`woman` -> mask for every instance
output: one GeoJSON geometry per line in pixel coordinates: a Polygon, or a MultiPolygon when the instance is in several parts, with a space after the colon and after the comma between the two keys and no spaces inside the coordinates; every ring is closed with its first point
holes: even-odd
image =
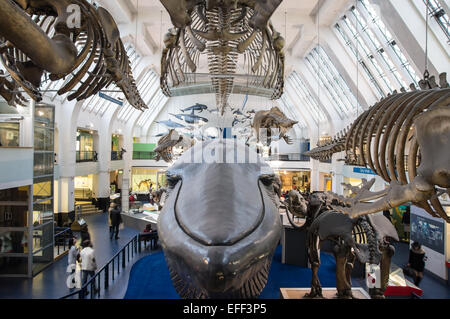
{"type": "Polygon", "coordinates": [[[414,284],[418,287],[423,277],[423,272],[425,267],[425,263],[426,259],[425,252],[422,248],[420,242],[414,242],[411,247],[409,257],[409,261],[407,267],[407,274],[414,278],[414,284]]]}
{"type": "Polygon", "coordinates": [[[108,210],[108,216],[109,230],[110,234],[112,233],[112,229],[111,216],[111,211],[115,208],[116,204],[112,202],[110,205],[110,206],[108,210]]]}
{"type": "MultiPolygon", "coordinates": [[[[76,246],[77,239],[76,238],[72,238],[69,242],[70,248],[68,254],[68,265],[67,272],[70,274],[74,274],[76,270],[76,263],[78,259],[79,255],[79,250],[76,246]]],[[[74,285],[75,281],[75,276],[73,276],[72,278],[72,282],[74,285]]]]}

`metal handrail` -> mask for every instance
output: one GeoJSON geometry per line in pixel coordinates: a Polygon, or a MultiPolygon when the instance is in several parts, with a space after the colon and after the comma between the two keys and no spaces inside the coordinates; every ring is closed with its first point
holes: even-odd
{"type": "Polygon", "coordinates": [[[77,163],[86,162],[97,162],[98,160],[98,153],[95,151],[76,151],[76,161],[77,163]]]}
{"type": "Polygon", "coordinates": [[[156,153],[152,151],[133,151],[133,160],[152,160],[156,157],[156,153]]]}
{"type": "MultiPolygon", "coordinates": [[[[57,245],[57,254],[59,257],[60,253],[60,245],[58,240],[56,239],[59,237],[61,237],[61,235],[70,231],[72,230],[69,228],[67,228],[62,231],[54,235],[54,242],[56,247],[57,245]]],[[[66,243],[67,241],[64,235],[63,240],[63,252],[66,251],[66,243]]],[[[68,242],[67,245],[68,246],[69,246],[68,242]]]]}
{"type": "Polygon", "coordinates": [[[130,244],[131,246],[131,259],[141,251],[141,244],[139,240],[139,234],[134,237],[118,252],[110,259],[108,263],[104,266],[78,290],[64,296],[59,299],[67,299],[74,296],[78,295],[78,299],[85,299],[89,288],[90,295],[90,299],[93,299],[95,294],[99,298],[101,294],[101,275],[104,274],[103,282],[104,284],[104,291],[108,290],[110,283],[110,277],[114,282],[115,276],[115,271],[120,275],[120,266],[122,266],[122,269],[126,267],[126,259],[129,263],[130,259],[130,244]],[[96,292],[93,291],[94,287],[98,288],[96,292]],[[117,267],[115,264],[117,257],[117,267]],[[110,267],[111,268],[111,275],[110,272],[110,267]]]}
{"type": "Polygon", "coordinates": [[[301,153],[279,153],[277,154],[273,154],[264,158],[265,160],[274,161],[302,161],[309,162],[311,157],[307,156],[306,156],[301,153]]]}
{"type": "Polygon", "coordinates": [[[111,151],[111,159],[112,161],[119,160],[123,160],[123,156],[124,152],[122,151],[111,151]]]}

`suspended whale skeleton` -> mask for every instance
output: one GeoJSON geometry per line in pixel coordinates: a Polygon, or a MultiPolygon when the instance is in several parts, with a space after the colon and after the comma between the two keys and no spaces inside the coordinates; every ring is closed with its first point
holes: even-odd
{"type": "Polygon", "coordinates": [[[130,63],[117,26],[113,18],[108,11],[100,7],[96,8],[85,0],[0,0],[0,59],[17,86],[0,79],[0,93],[10,104],[17,103],[23,105],[24,99],[22,95],[15,94],[19,85],[33,100],[42,101],[41,88],[43,76],[52,81],[65,80],[58,91],[59,96],[72,91],[67,97],[68,101],[75,99],[79,101],[89,98],[113,83],[124,93],[125,97],[132,106],[140,110],[148,108],[139,93],[131,71],[130,63]],[[80,23],[76,23],[76,13],[79,9],[80,23]]]}
{"type": "Polygon", "coordinates": [[[273,13],[283,0],[254,1],[241,0],[160,0],[167,10],[174,26],[164,37],[165,47],[163,51],[161,63],[161,88],[165,95],[172,96],[174,88],[195,85],[199,75],[196,74],[202,53],[207,55],[207,62],[211,79],[211,85],[216,96],[216,104],[223,116],[229,96],[233,92],[236,78],[242,76],[247,80],[245,85],[257,88],[263,88],[269,91],[271,99],[278,99],[283,94],[284,78],[284,55],[283,50],[285,41],[269,21],[273,13]],[[244,69],[247,74],[236,74],[240,56],[243,53],[244,69]]]}
{"type": "Polygon", "coordinates": [[[439,86],[433,76],[419,81],[420,91],[412,83],[410,92],[402,91],[388,96],[359,116],[351,126],[328,143],[304,154],[316,159],[329,159],[335,153],[345,151],[345,164],[369,167],[391,185],[384,190],[379,192],[370,192],[368,186],[356,197],[347,202],[345,207],[332,207],[338,211],[357,217],[389,209],[410,202],[426,211],[433,216],[442,218],[449,224],[450,218],[444,210],[439,198],[444,193],[450,194],[450,88],[446,78],[446,73],[439,75],[439,86]]]}

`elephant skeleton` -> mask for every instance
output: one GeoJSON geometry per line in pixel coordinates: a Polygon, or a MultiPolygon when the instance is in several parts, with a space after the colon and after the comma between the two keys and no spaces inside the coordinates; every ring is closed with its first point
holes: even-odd
{"type": "Polygon", "coordinates": [[[269,22],[270,17],[283,0],[256,1],[242,0],[209,1],[203,0],[160,0],[167,10],[174,26],[164,37],[165,47],[163,51],[161,63],[161,88],[165,95],[172,96],[175,88],[197,84],[200,79],[196,73],[200,63],[200,58],[202,54],[206,55],[209,74],[211,78],[211,85],[216,96],[216,103],[223,116],[229,95],[236,91],[236,70],[239,62],[244,61],[246,84],[241,86],[241,90],[247,90],[251,87],[257,88],[267,96],[277,100],[283,94],[284,78],[284,55],[283,50],[285,41],[269,22]]]}
{"type": "Polygon", "coordinates": [[[356,217],[390,209],[409,202],[424,209],[433,216],[443,218],[446,222],[450,222],[450,218],[443,208],[438,197],[446,192],[450,195],[450,89],[444,72],[440,77],[439,85],[436,84],[434,76],[420,81],[420,91],[411,84],[411,91],[391,94],[359,116],[346,133],[344,138],[335,138],[326,150],[319,148],[305,154],[317,159],[329,157],[335,152],[346,151],[345,164],[369,167],[391,185],[380,193],[367,191],[350,205],[333,207],[337,210],[356,217]]]}
{"type": "MultiPolygon", "coordinates": [[[[318,274],[320,263],[320,252],[321,244],[327,240],[333,242],[333,253],[336,260],[336,276],[337,298],[353,298],[351,287],[351,274],[356,258],[363,264],[367,263],[380,265],[380,287],[368,289],[370,296],[377,299],[384,298],[384,292],[388,284],[391,260],[395,250],[388,240],[392,239],[398,241],[398,235],[392,224],[382,215],[372,215],[353,218],[334,209],[335,205],[343,203],[343,197],[338,198],[333,194],[316,193],[311,194],[307,203],[300,193],[292,190],[289,195],[289,199],[293,196],[295,201],[302,205],[291,205],[289,201],[285,203],[288,220],[295,229],[307,229],[307,240],[308,256],[312,271],[311,291],[304,297],[309,298],[323,298],[322,289],[318,274]],[[306,216],[306,221],[302,227],[295,224],[291,216],[306,216]]],[[[354,188],[357,197],[360,193],[365,193],[369,185],[374,183],[363,183],[360,187],[354,188]]]]}
{"type": "MultiPolygon", "coordinates": [[[[124,93],[125,97],[132,106],[141,110],[147,108],[138,91],[132,72],[126,50],[121,40],[118,28],[113,18],[108,11],[100,7],[96,8],[85,0],[0,0],[0,57],[5,68],[17,84],[32,98],[37,101],[43,99],[40,90],[43,77],[48,81],[56,81],[60,80],[62,84],[58,91],[59,96],[71,91],[67,98],[69,101],[75,99],[79,101],[91,97],[104,88],[114,84],[124,93]],[[80,21],[77,23],[76,13],[79,12],[80,21]]],[[[7,98],[8,94],[1,94],[7,98]]]]}

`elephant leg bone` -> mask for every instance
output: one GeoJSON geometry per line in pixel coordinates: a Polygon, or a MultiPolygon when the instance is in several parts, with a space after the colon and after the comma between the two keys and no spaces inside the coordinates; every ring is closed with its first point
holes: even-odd
{"type": "Polygon", "coordinates": [[[337,297],[341,299],[352,299],[351,285],[347,279],[347,261],[348,263],[347,257],[350,251],[350,248],[343,245],[336,245],[333,250],[336,261],[336,279],[337,293],[337,297]]]}
{"type": "Polygon", "coordinates": [[[314,236],[314,242],[310,244],[308,251],[309,259],[311,264],[312,274],[311,289],[310,293],[305,294],[305,298],[323,298],[322,289],[318,274],[318,272],[320,265],[319,242],[319,238],[316,236],[314,236]]]}

